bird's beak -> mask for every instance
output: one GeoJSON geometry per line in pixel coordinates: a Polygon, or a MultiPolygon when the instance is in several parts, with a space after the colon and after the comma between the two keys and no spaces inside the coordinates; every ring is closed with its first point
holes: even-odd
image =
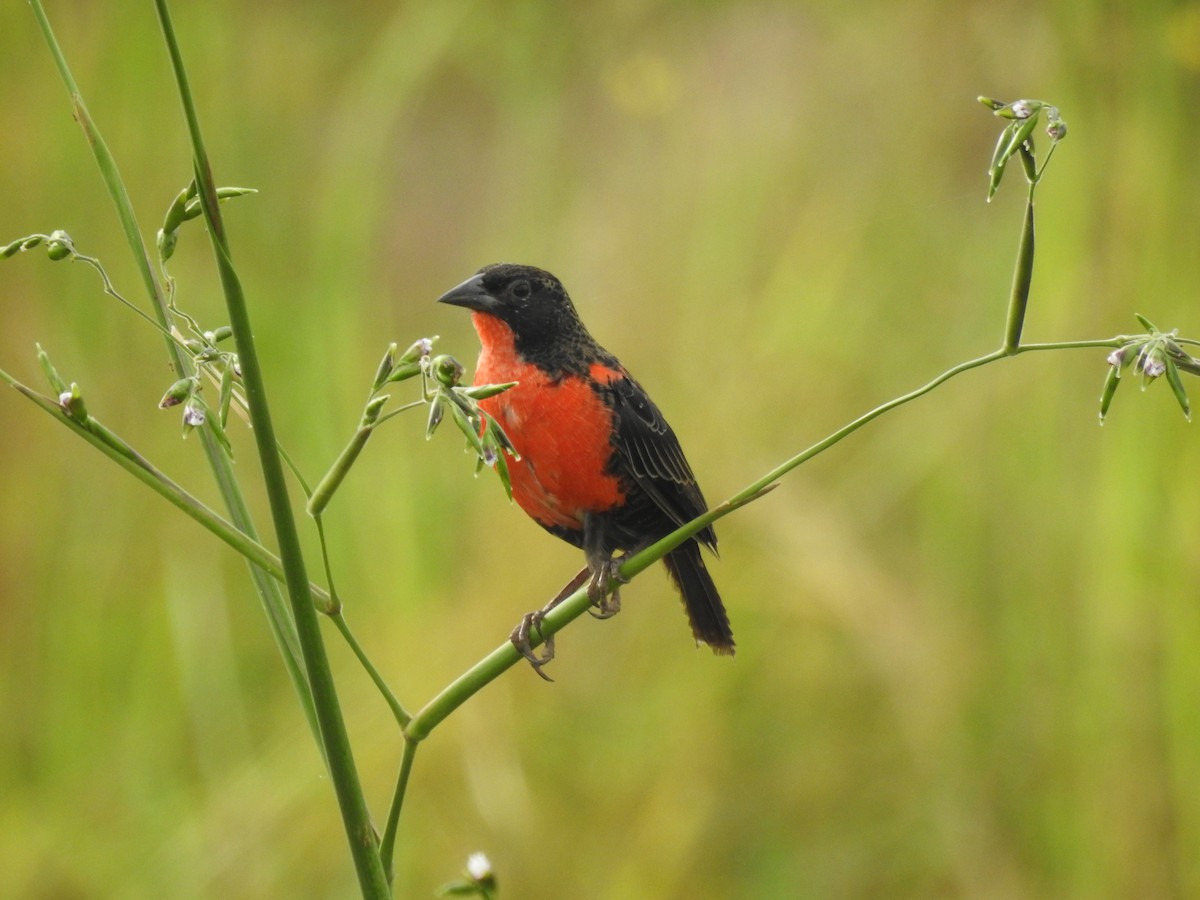
{"type": "Polygon", "coordinates": [[[471,310],[485,312],[495,312],[499,305],[499,301],[483,286],[483,275],[479,274],[474,276],[455,287],[440,297],[437,302],[463,307],[471,310]]]}

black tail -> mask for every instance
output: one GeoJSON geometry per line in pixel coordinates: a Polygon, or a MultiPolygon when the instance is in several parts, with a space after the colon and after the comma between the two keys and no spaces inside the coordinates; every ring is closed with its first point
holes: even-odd
{"type": "Polygon", "coordinates": [[[735,646],[732,631],[725,608],[701,556],[699,546],[695,540],[689,540],[662,559],[672,579],[680,591],[695,639],[710,646],[716,654],[733,655],[735,646]]]}

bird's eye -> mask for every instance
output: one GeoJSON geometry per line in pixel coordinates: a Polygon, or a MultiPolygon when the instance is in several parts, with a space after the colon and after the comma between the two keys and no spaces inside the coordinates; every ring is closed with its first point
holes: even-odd
{"type": "Polygon", "coordinates": [[[514,283],[511,288],[512,295],[517,298],[523,300],[528,298],[531,293],[531,286],[529,281],[521,280],[514,283]]]}

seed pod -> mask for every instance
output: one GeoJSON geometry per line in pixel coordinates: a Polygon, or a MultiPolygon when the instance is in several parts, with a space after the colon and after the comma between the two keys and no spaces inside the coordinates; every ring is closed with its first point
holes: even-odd
{"type": "Polygon", "coordinates": [[[499,394],[517,385],[519,382],[508,382],[510,383],[480,385],[467,388],[458,389],[464,395],[472,399],[478,400],[485,399],[499,394]]]}
{"type": "Polygon", "coordinates": [[[378,367],[372,386],[373,391],[379,390],[387,381],[393,370],[395,353],[398,345],[393,341],[388,347],[378,367]]]}
{"type": "Polygon", "coordinates": [[[36,344],[37,358],[52,389],[60,396],[65,392],[69,392],[69,388],[51,363],[48,356],[40,344],[36,344]]]}
{"type": "Polygon", "coordinates": [[[227,423],[233,394],[234,374],[233,366],[227,363],[222,370],[219,393],[218,410],[218,418],[223,429],[227,423]]]}
{"type": "Polygon", "coordinates": [[[1120,371],[1119,367],[1111,367],[1107,374],[1100,400],[1099,419],[1101,426],[1103,424],[1112,400],[1115,393],[1120,384],[1120,371]]]}
{"type": "Polygon", "coordinates": [[[170,386],[158,403],[158,409],[166,409],[176,406],[188,399],[195,389],[195,380],[189,377],[178,380],[170,386]]]}
{"type": "Polygon", "coordinates": [[[410,345],[397,361],[397,365],[404,365],[416,362],[428,356],[431,352],[433,342],[437,340],[437,336],[422,338],[410,345]]]}
{"type": "Polygon", "coordinates": [[[1187,420],[1191,422],[1190,404],[1177,366],[1173,360],[1167,359],[1166,364],[1166,377],[1187,420]]]}
{"type": "Polygon", "coordinates": [[[455,423],[467,439],[470,446],[477,456],[482,457],[484,453],[484,447],[479,432],[478,423],[473,421],[463,410],[456,405],[451,405],[450,410],[455,423]]]}
{"type": "Polygon", "coordinates": [[[442,419],[444,414],[444,398],[440,395],[435,395],[430,402],[430,409],[427,424],[426,436],[427,440],[431,438],[442,419]]]}
{"type": "Polygon", "coordinates": [[[443,354],[431,359],[431,367],[434,378],[445,387],[452,387],[458,384],[464,372],[464,367],[452,356],[443,354]]]}
{"type": "Polygon", "coordinates": [[[420,361],[401,365],[397,365],[390,375],[387,380],[388,383],[394,383],[406,380],[420,374],[422,370],[420,361]]]}
{"type": "Polygon", "coordinates": [[[71,419],[82,425],[86,425],[88,417],[86,408],[77,383],[71,383],[70,387],[59,395],[59,404],[71,419]]]}
{"type": "Polygon", "coordinates": [[[513,495],[510,475],[506,459],[504,453],[498,453],[495,458],[495,467],[503,485],[509,500],[513,500],[513,495]]]}

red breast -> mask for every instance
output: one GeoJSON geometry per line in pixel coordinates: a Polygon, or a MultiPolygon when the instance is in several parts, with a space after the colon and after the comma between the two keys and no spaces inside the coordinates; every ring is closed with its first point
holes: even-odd
{"type": "MultiPolygon", "coordinates": [[[[543,525],[582,530],[585,512],[602,512],[620,504],[625,498],[618,479],[607,471],[612,452],[613,414],[587,378],[571,375],[554,380],[544,370],[522,358],[515,350],[513,332],[503,321],[485,312],[471,313],[482,347],[475,373],[475,384],[518,382],[516,386],[479,404],[485,412],[497,419],[522,458],[508,461],[514,498],[526,513],[543,525]]],[[[619,374],[597,365],[593,378],[606,382],[619,374]]]]}

